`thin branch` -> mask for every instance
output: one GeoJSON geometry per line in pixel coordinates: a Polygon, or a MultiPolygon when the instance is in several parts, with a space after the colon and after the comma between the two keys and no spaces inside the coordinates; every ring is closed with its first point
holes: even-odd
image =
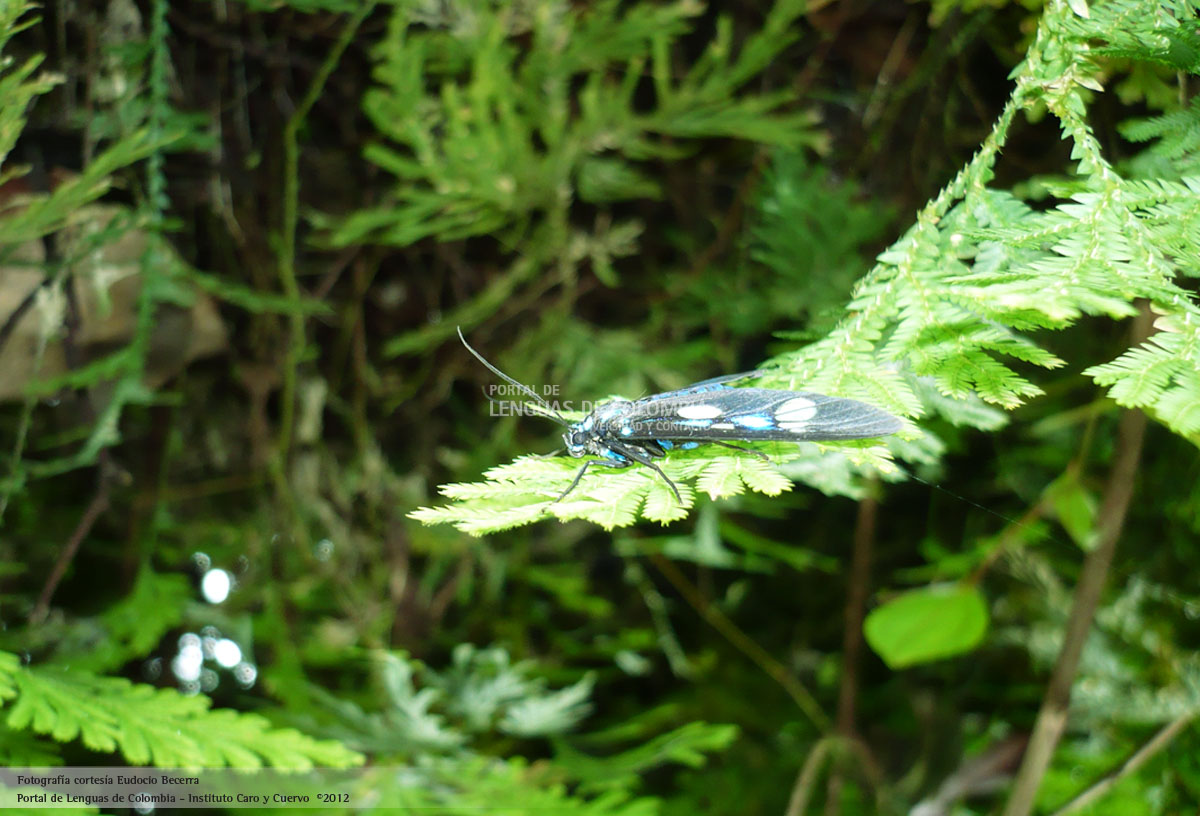
{"type": "Polygon", "coordinates": [[[785,816],[802,816],[806,811],[817,781],[818,775],[830,751],[831,744],[835,739],[826,737],[818,740],[810,751],[798,775],[791,794],[785,816]]]}
{"type": "Polygon", "coordinates": [[[107,463],[106,450],[101,452],[101,459],[95,494],[68,540],[42,590],[34,607],[29,616],[29,621],[34,624],[40,623],[46,618],[53,595],[84,540],[102,513],[108,509],[110,500],[110,487],[112,479],[112,467],[107,463]]]}
{"type": "Polygon", "coordinates": [[[635,559],[629,557],[626,561],[625,579],[638,590],[648,611],[657,634],[657,641],[659,648],[665,656],[674,675],[683,678],[692,678],[696,673],[686,654],[670,621],[666,601],[650,579],[642,565],[635,559]]]}
{"type": "MultiPolygon", "coordinates": [[[[45,620],[54,594],[84,540],[100,516],[109,508],[112,467],[108,447],[99,451],[95,493],[65,545],[43,587],[29,616],[30,623],[37,624],[45,620]]],[[[63,322],[65,330],[62,341],[64,357],[68,370],[75,370],[83,363],[77,340],[82,322],[75,278],[68,267],[64,269],[58,242],[52,234],[44,238],[47,265],[63,270],[66,311],[63,322]]],[[[89,394],[76,391],[74,396],[78,403],[81,417],[89,424],[94,426],[97,420],[95,406],[89,394]]],[[[46,337],[39,340],[39,361],[45,350],[46,337]]],[[[18,464],[14,460],[14,471],[18,464]]]]}
{"type": "MultiPolygon", "coordinates": [[[[836,732],[850,743],[856,739],[855,715],[858,686],[858,672],[863,640],[862,629],[869,589],[878,502],[873,495],[869,494],[859,502],[853,541],[844,618],[843,654],[836,719],[836,732]]],[[[828,816],[838,813],[843,782],[842,764],[839,760],[835,765],[828,781],[825,811],[828,816]]]]}
{"type": "Polygon", "coordinates": [[[892,88],[892,83],[908,50],[914,35],[922,17],[910,12],[892,44],[877,75],[875,83],[862,116],[862,125],[866,128],[871,128],[879,117],[886,98],[892,88]]]}
{"type": "MultiPolygon", "coordinates": [[[[1066,725],[1071,689],[1082,652],[1096,612],[1132,497],[1144,438],[1147,417],[1139,410],[1126,410],[1122,414],[1118,429],[1115,455],[1097,521],[1098,538],[1096,546],[1085,558],[1063,642],[1024,758],[1002,816],[1029,816],[1036,794],[1066,725]]],[[[1152,317],[1147,306],[1143,304],[1133,327],[1133,346],[1141,343],[1149,334],[1152,317]]]]}
{"type": "Polygon", "coordinates": [[[9,315],[0,326],[0,350],[1,352],[18,324],[25,315],[34,305],[41,290],[51,285],[54,281],[52,277],[47,277],[35,286],[9,315]]]}
{"type": "Polygon", "coordinates": [[[670,560],[658,553],[650,555],[650,559],[658,569],[697,612],[735,647],[749,658],[782,687],[822,734],[830,730],[830,720],[812,695],[787,668],[772,656],[710,602],[704,596],[670,560]]]}
{"type": "Polygon", "coordinates": [[[1162,728],[1144,745],[1137,750],[1117,768],[1098,781],[1055,812],[1052,816],[1068,816],[1100,800],[1113,787],[1126,777],[1134,773],[1157,753],[1166,747],[1184,730],[1192,723],[1198,712],[1193,711],[1181,716],[1162,728]]]}
{"type": "MultiPolygon", "coordinates": [[[[0,481],[0,522],[2,522],[10,500],[20,487],[22,481],[21,464],[37,399],[28,395],[25,399],[16,430],[9,472],[9,481],[7,485],[0,481]]],[[[40,375],[49,339],[48,333],[43,331],[38,333],[35,350],[32,360],[32,379],[36,380],[40,375]]],[[[15,312],[0,330],[0,352],[2,352],[4,344],[20,316],[15,312]]],[[[25,308],[26,302],[31,303],[44,284],[41,284],[32,291],[17,309],[18,313],[25,308]]]]}
{"type": "MultiPolygon", "coordinates": [[[[350,18],[310,84],[307,92],[285,125],[283,133],[284,177],[282,229],[278,249],[278,272],[281,289],[294,303],[299,301],[301,295],[296,273],[296,247],[299,218],[299,132],[306,118],[362,23],[375,7],[373,1],[364,3],[350,18]]],[[[283,368],[283,392],[281,398],[281,415],[277,452],[281,461],[286,459],[291,445],[296,383],[296,371],[307,343],[303,315],[296,307],[289,312],[289,343],[286,363],[283,368]]]]}

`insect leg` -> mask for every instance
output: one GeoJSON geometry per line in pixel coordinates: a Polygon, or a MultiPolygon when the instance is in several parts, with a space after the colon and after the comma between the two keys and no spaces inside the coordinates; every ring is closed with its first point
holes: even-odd
{"type": "Polygon", "coordinates": [[[718,445],[738,451],[749,453],[760,458],[764,461],[770,461],[768,456],[762,452],[730,444],[722,441],[710,440],[710,443],[718,445]]]}
{"type": "Polygon", "coordinates": [[[658,465],[654,463],[648,454],[630,448],[622,445],[613,444],[610,449],[630,459],[646,466],[654,470],[667,484],[673,492],[678,503],[682,506],[683,504],[681,496],[675,484],[658,465]]]}
{"type": "Polygon", "coordinates": [[[570,484],[552,503],[557,503],[567,496],[579,483],[589,467],[595,465],[617,469],[622,469],[630,466],[631,462],[627,461],[622,462],[606,460],[589,460],[578,470],[574,478],[570,484]]]}

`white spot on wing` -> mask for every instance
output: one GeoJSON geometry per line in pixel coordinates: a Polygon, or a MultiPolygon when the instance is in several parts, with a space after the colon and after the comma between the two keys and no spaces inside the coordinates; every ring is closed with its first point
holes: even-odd
{"type": "Polygon", "coordinates": [[[766,429],[772,427],[773,423],[768,417],[757,415],[748,415],[746,416],[736,417],[732,418],[732,422],[743,427],[753,429],[766,429]]]}
{"type": "Polygon", "coordinates": [[[793,424],[803,424],[814,417],[817,413],[817,409],[813,401],[803,397],[795,397],[781,404],[775,411],[775,417],[783,427],[793,424]]]}
{"type": "Polygon", "coordinates": [[[711,425],[711,429],[729,430],[733,430],[735,426],[730,423],[725,422],[721,423],[716,423],[711,425]]]}
{"type": "Polygon", "coordinates": [[[721,415],[722,411],[719,407],[713,405],[703,404],[684,406],[678,409],[677,414],[681,417],[687,419],[711,419],[721,415]]]}

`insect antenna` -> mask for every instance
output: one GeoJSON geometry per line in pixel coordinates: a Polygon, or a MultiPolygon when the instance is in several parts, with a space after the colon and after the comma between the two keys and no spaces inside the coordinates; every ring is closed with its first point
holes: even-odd
{"type": "Polygon", "coordinates": [[[456,327],[460,340],[469,352],[493,373],[520,390],[524,394],[530,397],[549,413],[540,414],[566,427],[571,425],[554,407],[533,389],[508,376],[489,362],[479,353],[468,344],[464,337],[460,327],[456,327]]]}

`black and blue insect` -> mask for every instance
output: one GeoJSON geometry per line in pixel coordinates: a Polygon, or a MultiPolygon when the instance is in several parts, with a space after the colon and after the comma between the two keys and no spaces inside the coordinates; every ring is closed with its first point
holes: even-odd
{"type": "Polygon", "coordinates": [[[881,437],[897,432],[904,425],[896,416],[864,402],[806,392],[756,388],[731,387],[729,383],[762,375],[757,371],[725,376],[699,382],[684,388],[634,400],[614,399],[597,407],[580,422],[571,423],[534,390],[503,373],[470,346],[459,329],[459,336],[468,351],[498,376],[538,403],[547,417],[566,427],[563,437],[567,453],[576,458],[596,456],[584,463],[568,486],[554,501],[561,501],[576,487],[591,466],[623,469],[637,463],[653,469],[667,484],[682,505],[679,489],[655,462],[674,449],[690,449],[702,444],[717,444],[767,459],[761,452],[739,447],[731,442],[781,441],[786,442],[848,440],[881,437]]]}

